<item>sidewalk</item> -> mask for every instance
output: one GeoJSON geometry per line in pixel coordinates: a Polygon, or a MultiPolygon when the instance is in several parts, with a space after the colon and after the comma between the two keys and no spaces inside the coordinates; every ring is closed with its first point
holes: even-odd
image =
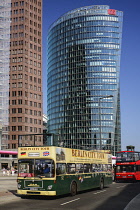
{"type": "Polygon", "coordinates": [[[0,205],[5,204],[3,203],[8,203],[14,201],[20,200],[20,197],[16,196],[17,190],[17,174],[11,175],[13,174],[3,176],[3,175],[0,171],[0,205]]]}

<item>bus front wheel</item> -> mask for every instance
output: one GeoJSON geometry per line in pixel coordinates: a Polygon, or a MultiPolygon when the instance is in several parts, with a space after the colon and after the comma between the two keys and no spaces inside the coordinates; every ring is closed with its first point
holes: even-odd
{"type": "Polygon", "coordinates": [[[75,196],[77,192],[77,186],[76,182],[72,182],[71,187],[71,188],[70,192],[72,196],[75,196]]]}

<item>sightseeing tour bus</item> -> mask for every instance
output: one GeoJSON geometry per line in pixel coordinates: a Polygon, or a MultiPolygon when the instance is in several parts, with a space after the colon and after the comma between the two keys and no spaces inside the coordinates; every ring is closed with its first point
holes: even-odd
{"type": "Polygon", "coordinates": [[[54,196],[71,193],[71,195],[75,195],[77,192],[94,188],[98,188],[103,189],[103,187],[108,185],[112,183],[112,155],[107,152],[109,151],[97,151],[99,150],[92,151],[66,148],[62,147],[52,146],[30,146],[18,147],[18,179],[17,177],[18,186],[17,193],[22,197],[26,195],[33,195],[54,196]]]}
{"type": "Polygon", "coordinates": [[[116,156],[116,160],[115,177],[116,181],[123,180],[140,180],[140,152],[132,151],[119,151],[121,152],[117,152],[116,156]]]}

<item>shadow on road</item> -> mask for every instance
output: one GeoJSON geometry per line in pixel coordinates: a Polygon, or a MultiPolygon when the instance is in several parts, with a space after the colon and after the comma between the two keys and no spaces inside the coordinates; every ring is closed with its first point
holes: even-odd
{"type": "MultiPolygon", "coordinates": [[[[120,193],[115,196],[112,196],[98,207],[95,209],[94,210],[123,210],[130,201],[136,196],[140,193],[140,182],[134,182],[136,183],[128,182],[123,182],[124,184],[126,183],[130,183],[130,184],[123,188],[123,189],[120,193]],[[134,189],[134,185],[136,185],[135,190],[134,189]]],[[[140,205],[139,204],[138,210],[140,209],[140,205]]]]}

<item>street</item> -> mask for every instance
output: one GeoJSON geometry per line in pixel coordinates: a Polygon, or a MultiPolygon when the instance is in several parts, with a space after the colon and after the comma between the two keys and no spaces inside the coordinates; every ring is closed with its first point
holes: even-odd
{"type": "Polygon", "coordinates": [[[82,192],[73,197],[69,195],[62,196],[56,197],[33,197],[33,196],[28,199],[21,199],[16,193],[16,177],[0,177],[0,209],[9,210],[14,210],[18,209],[23,210],[29,209],[54,210],[60,210],[64,209],[71,210],[73,209],[78,210],[119,210],[123,210],[130,201],[136,196],[140,193],[140,184],[139,182],[133,183],[114,183],[109,186],[110,187],[105,188],[102,190],[94,189],[90,191],[82,192]]]}

